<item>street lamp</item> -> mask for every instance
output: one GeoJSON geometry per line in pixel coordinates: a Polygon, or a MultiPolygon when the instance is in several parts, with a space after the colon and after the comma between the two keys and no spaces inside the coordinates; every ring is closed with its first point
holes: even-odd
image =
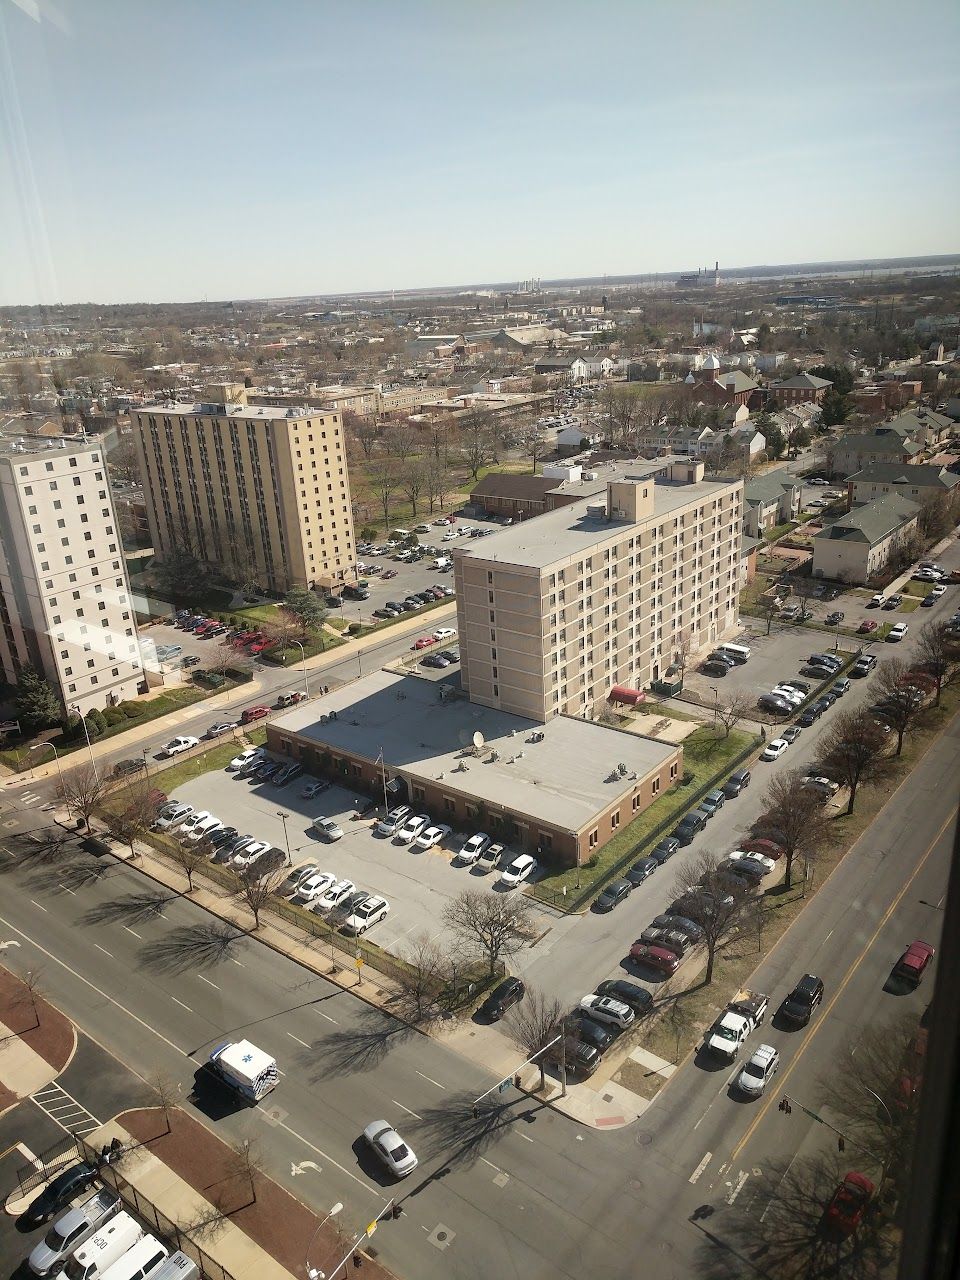
{"type": "Polygon", "coordinates": [[[89,753],[96,783],[99,787],[100,780],[90,738],[85,720],[78,705],[74,704],[70,709],[76,713],[80,719],[89,753]]]}
{"type": "Polygon", "coordinates": [[[290,642],[301,649],[304,679],[304,690],[305,696],[308,700],[309,698],[308,673],[305,665],[305,652],[304,645],[295,639],[290,642]]]}
{"type": "Polygon", "coordinates": [[[141,753],[143,757],[144,761],[145,771],[145,776],[149,779],[148,752],[148,748],[141,748],[141,753]]]}
{"type": "Polygon", "coordinates": [[[325,1273],[321,1270],[309,1266],[309,1252],[320,1230],[330,1218],[336,1216],[343,1208],[343,1203],[337,1202],[331,1208],[316,1228],[308,1244],[305,1256],[305,1269],[308,1280],[325,1280],[325,1273]]]}
{"type": "Polygon", "coordinates": [[[716,732],[719,718],[719,691],[717,687],[713,686],[707,686],[714,693],[714,722],[713,724],[714,732],[716,732]]]}
{"type": "Polygon", "coordinates": [[[290,849],[287,825],[288,815],[283,811],[276,811],[279,818],[281,819],[283,826],[287,857],[287,866],[292,865],[292,857],[290,849]]]}
{"type": "Polygon", "coordinates": [[[47,748],[51,749],[54,753],[60,779],[61,791],[64,786],[64,781],[59,759],[59,755],[54,744],[49,742],[32,744],[29,748],[30,751],[47,748]]]}

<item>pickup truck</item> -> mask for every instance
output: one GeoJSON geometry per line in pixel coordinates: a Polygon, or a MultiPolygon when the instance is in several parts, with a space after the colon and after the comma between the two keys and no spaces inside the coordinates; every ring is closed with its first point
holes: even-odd
{"type": "Polygon", "coordinates": [[[769,1002],[767,995],[742,988],[737,994],[711,1028],[706,1037],[705,1046],[711,1053],[732,1062],[750,1033],[762,1023],[766,1014],[769,1002]]]}

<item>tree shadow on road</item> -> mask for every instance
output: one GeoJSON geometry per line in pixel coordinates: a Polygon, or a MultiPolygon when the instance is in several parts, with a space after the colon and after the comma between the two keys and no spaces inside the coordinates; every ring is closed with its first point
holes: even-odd
{"type": "Polygon", "coordinates": [[[517,1098],[507,1103],[483,1101],[475,1109],[473,1095],[458,1092],[435,1107],[423,1109],[419,1120],[413,1122],[412,1128],[417,1136],[415,1145],[419,1152],[429,1158],[444,1157],[445,1165],[410,1194],[416,1194],[435,1178],[444,1176],[455,1166],[472,1164],[479,1159],[515,1125],[529,1122],[545,1104],[531,1103],[525,1098],[517,1098]]]}
{"type": "Polygon", "coordinates": [[[391,1050],[417,1034],[412,1027],[372,1009],[367,1009],[360,1016],[359,1023],[348,1030],[335,1032],[314,1040],[309,1049],[300,1054],[301,1064],[309,1071],[312,1083],[319,1083],[327,1076],[369,1071],[377,1067],[391,1050]]]}
{"type": "Polygon", "coordinates": [[[176,895],[158,890],[150,890],[100,902],[89,909],[84,916],[84,923],[91,925],[107,923],[133,923],[154,918],[160,915],[165,905],[174,900],[176,895]]]}
{"type": "Polygon", "coordinates": [[[38,891],[60,888],[72,892],[103,882],[117,870],[111,860],[100,860],[93,858],[77,857],[57,865],[53,881],[48,870],[42,876],[38,874],[31,882],[31,887],[35,886],[38,891]]]}
{"type": "Polygon", "coordinates": [[[37,839],[25,838],[17,841],[16,858],[0,862],[0,874],[6,874],[27,868],[44,867],[63,863],[70,854],[76,851],[74,836],[64,832],[59,827],[43,833],[30,833],[39,835],[37,839]]]}
{"type": "Polygon", "coordinates": [[[208,923],[175,928],[168,934],[140,950],[138,961],[140,967],[164,974],[182,974],[189,971],[213,967],[226,958],[232,946],[246,938],[246,934],[227,925],[208,923]]]}

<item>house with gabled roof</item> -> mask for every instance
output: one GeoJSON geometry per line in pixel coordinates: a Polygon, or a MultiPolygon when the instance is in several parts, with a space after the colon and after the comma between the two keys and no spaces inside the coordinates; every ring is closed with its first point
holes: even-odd
{"type": "Polygon", "coordinates": [[[813,537],[812,576],[861,585],[867,583],[870,577],[885,567],[916,531],[921,508],[918,504],[898,494],[890,493],[853,509],[813,537]]]}

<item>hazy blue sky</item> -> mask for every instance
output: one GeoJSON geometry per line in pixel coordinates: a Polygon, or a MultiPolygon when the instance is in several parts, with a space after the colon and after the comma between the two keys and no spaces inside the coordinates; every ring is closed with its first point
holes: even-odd
{"type": "Polygon", "coordinates": [[[0,0],[0,303],[247,297],[687,268],[718,259],[726,265],[947,252],[958,250],[960,7],[954,0],[686,0],[459,0],[0,0]]]}

